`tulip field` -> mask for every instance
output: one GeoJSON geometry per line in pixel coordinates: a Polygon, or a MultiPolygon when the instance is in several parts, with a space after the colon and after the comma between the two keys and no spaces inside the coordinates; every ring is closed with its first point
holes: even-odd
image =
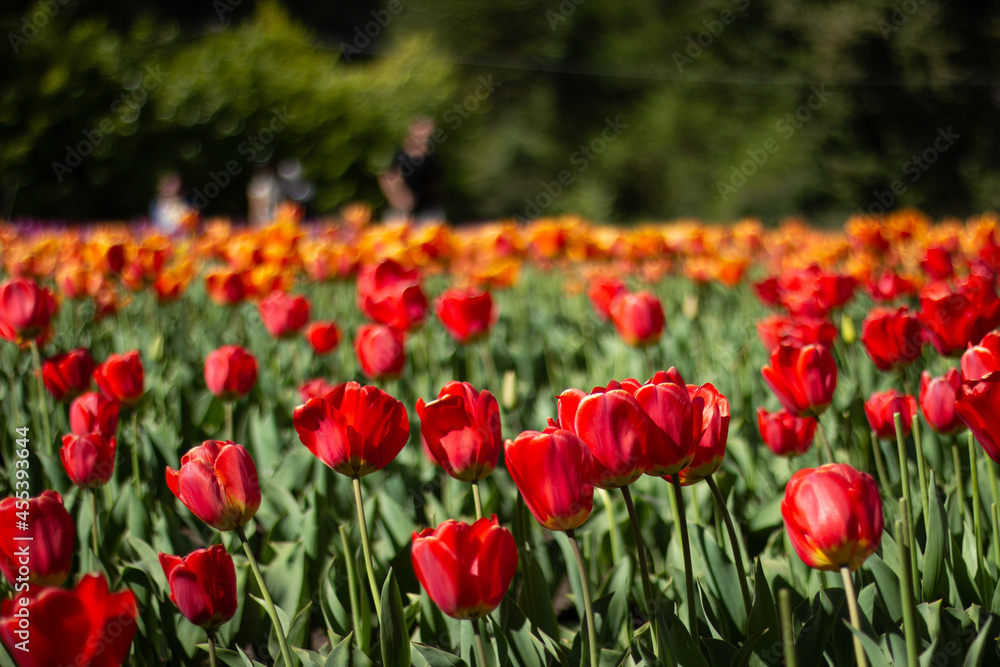
{"type": "Polygon", "coordinates": [[[174,237],[140,225],[72,227],[0,223],[0,667],[114,667],[121,665],[536,667],[844,665],[1000,665],[1000,295],[1000,216],[935,221],[909,209],[824,230],[793,219],[771,228],[751,219],[718,226],[689,220],[613,228],[570,217],[461,227],[375,224],[356,206],[334,220],[304,222],[291,207],[260,229],[191,218],[174,237]]]}

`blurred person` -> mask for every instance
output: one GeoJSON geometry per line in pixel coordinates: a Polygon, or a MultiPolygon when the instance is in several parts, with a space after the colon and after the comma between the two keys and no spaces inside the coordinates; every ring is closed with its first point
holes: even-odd
{"type": "Polygon", "coordinates": [[[389,209],[384,216],[387,221],[403,218],[420,222],[443,221],[445,217],[441,200],[440,169],[433,154],[435,145],[431,138],[436,129],[433,119],[420,116],[409,125],[402,147],[396,152],[391,166],[378,177],[379,185],[389,204],[389,209]]]}
{"type": "Polygon", "coordinates": [[[247,187],[248,215],[248,224],[252,226],[266,224],[273,220],[276,214],[278,204],[281,197],[281,188],[278,180],[270,166],[266,164],[261,164],[255,166],[247,187]]]}
{"type": "Polygon", "coordinates": [[[156,196],[151,205],[150,215],[155,225],[165,233],[171,235],[181,231],[183,219],[193,210],[182,196],[182,180],[175,171],[162,174],[158,182],[156,196]]]}

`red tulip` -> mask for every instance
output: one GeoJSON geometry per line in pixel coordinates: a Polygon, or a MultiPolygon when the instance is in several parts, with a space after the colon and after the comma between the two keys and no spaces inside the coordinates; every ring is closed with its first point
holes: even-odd
{"type": "Polygon", "coordinates": [[[401,402],[377,387],[367,386],[351,381],[337,387],[324,398],[314,398],[294,409],[293,424],[301,442],[320,460],[335,471],[350,477],[362,477],[382,469],[396,457],[409,438],[409,421],[406,409],[401,402]]]}
{"type": "Polygon", "coordinates": [[[956,280],[956,287],[953,291],[946,283],[931,283],[920,291],[920,319],[927,331],[929,340],[941,355],[958,355],[969,344],[979,340],[986,334],[1000,324],[1000,303],[991,280],[978,273],[974,273],[961,280],[956,280]]]}
{"type": "Polygon", "coordinates": [[[647,414],[634,396],[625,389],[617,388],[606,389],[598,388],[589,396],[576,389],[565,390],[558,398],[557,408],[560,427],[575,432],[590,449],[595,459],[595,485],[609,489],[629,485],[647,471],[647,450],[657,452],[668,449],[669,445],[662,441],[667,437],[647,414]]]}
{"type": "Polygon", "coordinates": [[[757,413],[759,430],[764,443],[775,455],[795,457],[804,454],[811,447],[817,426],[817,420],[813,417],[798,417],[785,411],[771,413],[759,407],[757,413]]]}
{"type": "Polygon", "coordinates": [[[134,594],[128,590],[110,594],[104,574],[85,574],[73,590],[45,588],[25,596],[4,600],[0,606],[0,639],[21,667],[121,667],[125,662],[135,634],[138,611],[134,594]]]}
{"type": "Polygon", "coordinates": [[[355,341],[355,353],[365,375],[372,379],[391,377],[398,377],[403,371],[406,362],[404,334],[394,328],[377,324],[368,324],[358,328],[355,341]]]}
{"type": "Polygon", "coordinates": [[[625,293],[618,296],[611,302],[610,308],[612,321],[617,331],[623,340],[630,345],[637,346],[646,346],[658,340],[662,334],[666,323],[662,307],[657,297],[648,292],[639,292],[632,294],[625,293]]]}
{"type": "Polygon", "coordinates": [[[96,431],[108,436],[113,436],[117,431],[119,423],[120,404],[115,400],[107,398],[100,393],[91,391],[83,394],[75,399],[72,403],[69,412],[70,423],[72,432],[82,436],[96,431]]]}
{"type": "Polygon", "coordinates": [[[40,496],[26,499],[6,498],[0,501],[0,570],[18,592],[23,591],[24,582],[33,586],[60,586],[69,574],[76,538],[76,531],[73,519],[64,506],[61,496],[56,491],[46,490],[40,496]],[[27,555],[28,563],[21,562],[27,555]],[[18,540],[19,536],[31,540],[18,540]]]}
{"type": "Polygon", "coordinates": [[[94,360],[88,350],[80,348],[69,352],[57,354],[42,363],[42,375],[45,387],[57,401],[69,400],[88,390],[95,365],[94,360]]]}
{"type": "MultiPolygon", "coordinates": [[[[676,369],[672,368],[667,372],[660,371],[644,385],[631,392],[643,410],[660,430],[663,437],[652,438],[645,448],[646,474],[657,476],[675,474],[688,466],[695,456],[694,409],[689,391],[676,369]]],[[[628,381],[621,383],[627,392],[628,381]]],[[[697,417],[700,423],[700,413],[697,417]]]]}
{"type": "Polygon", "coordinates": [[[490,293],[486,291],[452,289],[443,293],[436,302],[436,313],[446,330],[460,343],[465,344],[485,337],[496,320],[496,313],[490,293]]]}
{"type": "Polygon", "coordinates": [[[110,480],[113,474],[117,442],[115,437],[103,435],[100,431],[84,435],[68,434],[63,436],[60,457],[69,478],[78,487],[92,489],[102,486],[110,480]]]}
{"type": "Polygon", "coordinates": [[[975,346],[970,344],[967,350],[963,353],[960,361],[962,378],[966,381],[975,381],[980,379],[991,372],[1000,370],[1000,335],[996,332],[990,332],[975,346]]]}
{"type": "Polygon", "coordinates": [[[111,354],[94,372],[94,379],[102,393],[107,397],[129,406],[136,404],[142,398],[144,391],[144,370],[138,351],[134,350],[123,354],[111,354]]]}
{"type": "Polygon", "coordinates": [[[955,408],[962,421],[969,427],[984,450],[993,461],[1000,464],[1000,421],[996,418],[1000,411],[1000,372],[993,372],[976,381],[963,383],[958,392],[955,408]]]}
{"type": "Polygon", "coordinates": [[[965,430],[966,426],[956,411],[956,401],[958,392],[962,384],[962,380],[957,369],[952,368],[942,377],[931,377],[929,372],[925,370],[922,374],[919,396],[920,407],[927,422],[935,432],[946,435],[952,435],[961,431],[965,430]]]}
{"type": "Polygon", "coordinates": [[[359,274],[357,281],[358,306],[369,317],[379,323],[405,332],[421,324],[426,317],[428,302],[421,288],[419,272],[415,270],[407,270],[393,260],[387,259],[374,266],[365,266],[359,274]]]}
{"type": "Polygon", "coordinates": [[[771,351],[771,365],[762,369],[763,378],[787,411],[798,416],[813,416],[821,414],[831,403],[837,380],[837,368],[830,350],[824,346],[812,344],[800,348],[784,344],[771,351]]]}
{"type": "Polygon", "coordinates": [[[260,315],[265,327],[274,338],[287,338],[296,335],[306,324],[309,318],[310,308],[309,301],[301,296],[293,296],[280,291],[275,291],[259,303],[258,308],[260,315]]]}
{"type": "Polygon", "coordinates": [[[758,335],[764,348],[769,351],[784,343],[800,346],[811,344],[820,344],[828,347],[832,346],[838,332],[834,325],[825,319],[805,317],[794,317],[785,315],[775,314],[758,321],[756,327],[758,335]]]}
{"type": "Polygon", "coordinates": [[[918,290],[916,285],[911,281],[890,270],[884,272],[875,280],[870,281],[868,285],[868,290],[875,301],[891,301],[902,295],[915,295],[918,290]]]}
{"type": "Polygon", "coordinates": [[[845,565],[853,572],[880,546],[883,529],[882,501],[875,480],[866,473],[860,472],[847,464],[827,464],[815,469],[802,469],[795,473],[787,484],[781,510],[788,536],[797,554],[809,566],[819,570],[836,571],[845,565]]]}
{"type": "Polygon", "coordinates": [[[325,354],[335,349],[338,345],[342,337],[341,331],[333,321],[327,322],[316,322],[310,325],[307,329],[305,335],[309,343],[317,354],[325,354]]]}
{"type": "Polygon", "coordinates": [[[591,279],[588,289],[588,296],[596,313],[601,320],[611,320],[611,312],[610,307],[613,300],[618,296],[627,292],[625,285],[616,278],[608,276],[598,276],[591,279]]]}
{"type": "Polygon", "coordinates": [[[0,337],[19,345],[44,337],[49,331],[51,320],[57,310],[57,304],[51,291],[43,287],[39,287],[33,280],[22,278],[15,278],[0,284],[0,337]]]}
{"type": "Polygon", "coordinates": [[[198,549],[184,557],[160,553],[159,558],[161,566],[169,584],[171,600],[188,620],[195,625],[211,629],[219,627],[234,617],[238,605],[234,562],[223,545],[214,545],[206,549],[198,549]]]}
{"type": "Polygon", "coordinates": [[[884,371],[908,364],[920,356],[923,343],[923,331],[917,316],[903,307],[893,310],[882,308],[875,308],[871,310],[862,325],[861,341],[876,367],[884,371]]]}
{"type": "Polygon", "coordinates": [[[883,392],[873,393],[869,400],[864,402],[864,410],[870,426],[880,439],[894,439],[896,435],[893,415],[898,412],[900,416],[903,435],[908,435],[911,429],[912,419],[917,410],[916,400],[912,396],[899,394],[893,389],[883,392]]]}
{"type": "Polygon", "coordinates": [[[937,281],[946,280],[954,275],[954,270],[950,253],[945,249],[941,247],[932,247],[927,249],[920,263],[921,267],[930,278],[937,281]]]}
{"type": "MultiPolygon", "coordinates": [[[[693,457],[686,467],[678,473],[681,485],[686,486],[691,485],[713,474],[720,468],[725,455],[730,419],[730,411],[728,399],[716,390],[712,384],[708,383],[702,386],[686,385],[691,399],[694,442],[693,457]]],[[[671,481],[673,476],[665,475],[664,479],[671,481]]]]}
{"type": "Polygon", "coordinates": [[[206,290],[210,298],[219,305],[232,305],[243,301],[253,290],[249,278],[239,271],[221,270],[206,275],[205,280],[206,290]]]}
{"type": "Polygon", "coordinates": [[[494,514],[491,518],[482,518],[471,525],[453,520],[445,521],[434,529],[428,528],[418,534],[414,531],[411,555],[415,574],[430,598],[448,615],[460,619],[479,619],[490,613],[499,605],[507,591],[515,573],[518,559],[516,544],[510,532],[499,524],[494,514]]]}
{"type": "Polygon", "coordinates": [[[298,390],[303,402],[306,402],[312,398],[324,397],[332,391],[336,387],[323,380],[325,379],[317,378],[309,381],[302,385],[298,390]]]}
{"type": "Polygon", "coordinates": [[[228,531],[244,525],[253,517],[262,502],[256,467],[250,455],[243,446],[229,441],[206,440],[202,445],[192,448],[181,459],[180,470],[166,469],[166,480],[171,492],[204,522],[220,531],[228,531]]]}
{"type": "Polygon", "coordinates": [[[445,385],[437,399],[425,404],[423,400],[418,398],[416,408],[420,423],[421,434],[434,460],[454,478],[467,482],[481,480],[493,472],[497,464],[502,444],[499,404],[490,391],[479,392],[470,383],[453,381],[445,385]]]}
{"type": "Polygon", "coordinates": [[[216,396],[225,401],[234,401],[243,397],[251,390],[256,383],[258,375],[258,364],[254,356],[240,346],[234,345],[227,345],[212,352],[207,356],[204,365],[204,375],[207,387],[216,396]]]}
{"type": "Polygon", "coordinates": [[[556,429],[543,432],[525,431],[512,441],[507,439],[505,447],[507,469],[530,511],[542,526],[553,531],[565,531],[577,528],[587,521],[592,511],[594,487],[594,459],[589,449],[581,439],[570,431],[556,429]]]}

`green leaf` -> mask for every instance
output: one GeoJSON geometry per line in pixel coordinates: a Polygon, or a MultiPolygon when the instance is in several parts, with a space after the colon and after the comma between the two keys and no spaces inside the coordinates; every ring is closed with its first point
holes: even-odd
{"type": "Polygon", "coordinates": [[[403,604],[396,580],[394,571],[391,567],[382,590],[379,619],[380,623],[381,651],[384,665],[410,665],[410,641],[409,634],[406,624],[403,604]]]}
{"type": "Polygon", "coordinates": [[[945,529],[946,519],[935,480],[933,469],[929,476],[929,502],[926,531],[927,535],[923,561],[922,582],[923,598],[930,599],[937,590],[944,572],[945,553],[948,541],[945,529]]]}
{"type": "Polygon", "coordinates": [[[413,645],[429,667],[467,667],[466,663],[457,656],[445,652],[425,644],[414,642],[413,645]]]}
{"type": "Polygon", "coordinates": [[[520,603],[526,614],[534,626],[558,642],[559,636],[559,629],[553,605],[552,597],[549,593],[548,584],[533,549],[521,554],[521,564],[525,582],[522,587],[520,603]]]}
{"type": "Polygon", "coordinates": [[[902,620],[902,608],[900,588],[900,581],[896,573],[878,555],[872,555],[865,563],[873,575],[887,612],[893,622],[898,623],[902,620]]]}
{"type": "Polygon", "coordinates": [[[343,640],[336,645],[327,657],[324,667],[352,667],[352,651],[353,633],[349,633],[343,640]]]}
{"type": "MultiPolygon", "coordinates": [[[[755,586],[753,603],[747,629],[748,635],[758,634],[772,628],[778,628],[779,624],[777,610],[760,561],[758,558],[755,564],[755,573],[754,580],[755,586]]],[[[733,593],[734,597],[739,592],[738,588],[733,593]]]]}
{"type": "Polygon", "coordinates": [[[855,637],[859,638],[870,663],[871,667],[890,667],[890,663],[887,660],[885,655],[876,643],[872,639],[862,632],[858,630],[845,621],[845,624],[855,637]]]}
{"type": "MultiPolygon", "coordinates": [[[[298,611],[290,626],[285,626],[286,637],[289,647],[301,647],[305,645],[308,634],[311,610],[311,602],[302,609],[298,611]]],[[[273,655],[277,655],[280,651],[280,646],[276,632],[276,628],[272,626],[269,636],[269,650],[273,655]]]]}
{"type": "MultiPolygon", "coordinates": [[[[992,627],[995,619],[991,616],[987,620],[970,648],[963,663],[963,667],[977,667],[982,664],[989,644],[995,643],[996,637],[990,633],[992,627]]],[[[993,658],[995,659],[995,646],[993,658]]]]}

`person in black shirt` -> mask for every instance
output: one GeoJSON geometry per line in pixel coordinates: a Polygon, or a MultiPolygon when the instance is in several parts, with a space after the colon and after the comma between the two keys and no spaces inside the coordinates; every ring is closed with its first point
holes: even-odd
{"type": "Polygon", "coordinates": [[[385,219],[408,218],[420,222],[443,221],[445,217],[441,201],[440,171],[433,153],[435,145],[431,138],[435,131],[435,124],[431,118],[419,118],[411,123],[401,149],[395,155],[391,167],[378,176],[379,184],[390,206],[385,219]]]}

